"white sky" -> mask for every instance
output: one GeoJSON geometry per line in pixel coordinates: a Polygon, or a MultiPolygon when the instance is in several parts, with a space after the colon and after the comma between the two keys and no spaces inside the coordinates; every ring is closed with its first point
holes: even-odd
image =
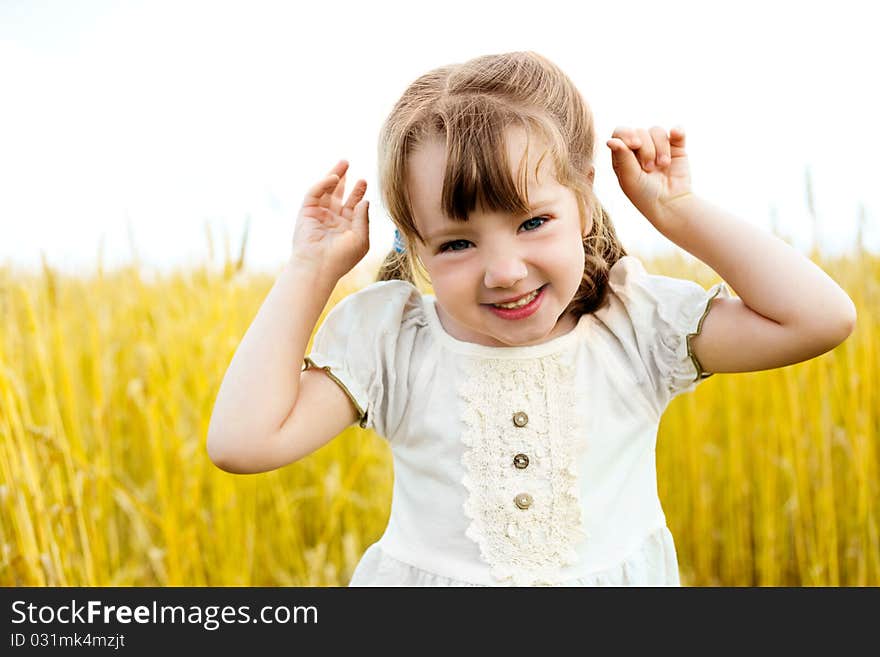
{"type": "Polygon", "coordinates": [[[376,139],[382,121],[406,86],[426,70],[479,55],[510,50],[536,50],[556,62],[571,76],[594,111],[597,130],[596,193],[611,214],[625,248],[639,256],[676,249],[633,208],[618,187],[605,142],[617,125],[686,127],[695,193],[768,230],[775,207],[776,224],[804,252],[813,238],[805,191],[806,168],[811,170],[823,252],[848,250],[855,239],[860,202],[867,212],[867,246],[879,250],[877,162],[880,146],[877,73],[880,55],[869,2],[612,2],[451,0],[444,2],[141,2],[0,0],[0,262],[27,268],[39,266],[41,250],[51,264],[65,271],[93,271],[103,235],[105,268],[132,260],[129,226],[142,264],[160,270],[204,262],[208,257],[206,224],[212,225],[218,252],[226,231],[236,254],[246,216],[251,218],[246,260],[251,269],[275,272],[286,259],[302,193],[341,157],[351,161],[350,183],[362,176],[370,182],[372,260],[390,250],[393,227],[379,202],[375,170],[376,139]]]}

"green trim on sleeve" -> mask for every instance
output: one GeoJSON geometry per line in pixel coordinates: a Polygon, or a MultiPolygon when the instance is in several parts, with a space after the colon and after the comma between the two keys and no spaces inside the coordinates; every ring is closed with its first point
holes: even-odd
{"type": "Polygon", "coordinates": [[[686,339],[687,351],[697,371],[697,375],[694,381],[705,379],[713,375],[714,373],[705,372],[692,349],[690,341],[692,337],[699,335],[701,331],[703,322],[710,309],[712,302],[722,290],[722,286],[719,286],[707,302],[706,307],[698,323],[696,332],[687,334],[686,339]]]}
{"type": "Polygon", "coordinates": [[[339,385],[353,403],[359,415],[359,426],[366,429],[367,416],[366,412],[362,409],[355,398],[342,381],[332,373],[330,366],[318,366],[309,356],[304,357],[304,365],[301,370],[301,372],[311,368],[314,369],[321,369],[334,381],[339,385]]]}

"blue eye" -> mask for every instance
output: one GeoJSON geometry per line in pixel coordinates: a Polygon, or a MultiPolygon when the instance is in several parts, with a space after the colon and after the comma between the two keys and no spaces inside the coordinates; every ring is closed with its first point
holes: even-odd
{"type": "Polygon", "coordinates": [[[526,221],[523,225],[533,221],[540,221],[543,223],[538,224],[535,229],[536,229],[541,226],[548,221],[548,218],[544,217],[535,217],[526,221]]]}
{"type": "MultiPolygon", "coordinates": [[[[438,250],[440,252],[453,251],[453,252],[465,250],[466,249],[460,249],[450,248],[453,245],[470,243],[466,240],[455,240],[442,244],[438,250]]],[[[527,220],[521,226],[525,226],[531,222],[542,222],[527,230],[527,232],[533,232],[542,226],[549,220],[549,217],[540,216],[542,217],[534,217],[527,220]]]]}

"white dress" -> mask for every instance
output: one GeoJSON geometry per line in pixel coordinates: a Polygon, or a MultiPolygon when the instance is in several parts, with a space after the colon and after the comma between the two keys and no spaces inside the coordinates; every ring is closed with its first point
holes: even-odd
{"type": "Polygon", "coordinates": [[[343,299],[326,315],[303,367],[322,367],[346,392],[360,411],[360,426],[370,428],[389,441],[393,456],[394,480],[390,518],[383,536],[365,551],[350,581],[349,586],[574,586],[603,585],[672,586],[680,584],[676,552],[657,493],[655,447],[660,416],[673,397],[692,390],[707,376],[689,350],[688,335],[697,334],[715,296],[731,297],[723,281],[707,291],[693,281],[649,274],[634,256],[624,256],[610,270],[608,302],[596,312],[581,316],[575,330],[542,344],[522,347],[491,347],[457,340],[444,331],[435,310],[435,298],[402,281],[377,282],[343,299]]]}

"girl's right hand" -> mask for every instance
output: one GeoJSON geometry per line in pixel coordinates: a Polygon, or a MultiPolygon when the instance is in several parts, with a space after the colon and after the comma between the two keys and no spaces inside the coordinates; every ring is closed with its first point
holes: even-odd
{"type": "Polygon", "coordinates": [[[363,198],[367,187],[366,180],[358,180],[344,204],[345,176],[349,163],[344,159],[334,166],[326,177],[308,190],[296,222],[293,239],[292,255],[297,261],[312,264],[321,272],[338,280],[352,269],[369,251],[369,238],[368,201],[363,198]]]}

